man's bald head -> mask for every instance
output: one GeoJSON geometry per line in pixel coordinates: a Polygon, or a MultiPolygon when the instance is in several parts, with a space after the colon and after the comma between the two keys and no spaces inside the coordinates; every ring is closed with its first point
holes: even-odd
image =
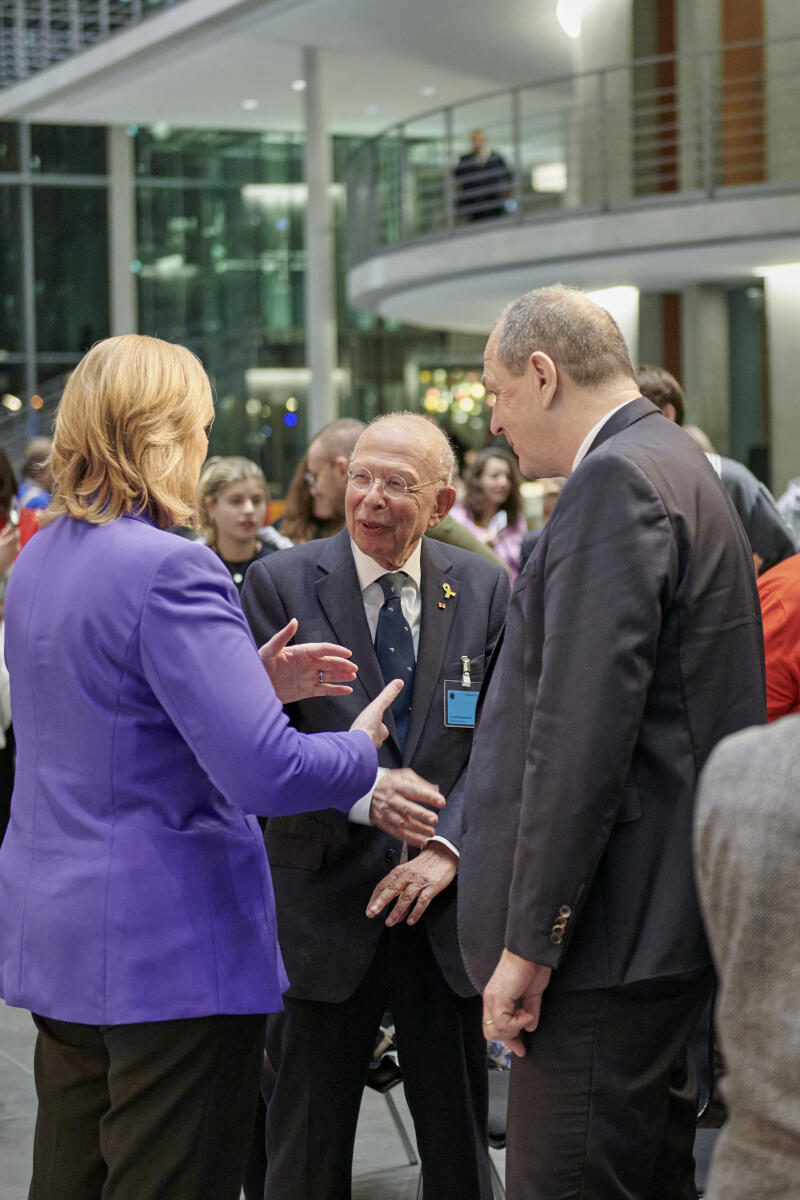
{"type": "Polygon", "coordinates": [[[383,436],[398,433],[424,450],[429,456],[438,480],[444,485],[450,485],[455,468],[455,454],[447,437],[439,426],[431,419],[421,414],[406,412],[382,415],[374,419],[364,430],[364,434],[379,439],[383,436]]]}
{"type": "Polygon", "coordinates": [[[454,463],[454,456],[446,437],[435,423],[419,414],[401,413],[379,417],[367,427],[356,445],[351,463],[351,476],[346,495],[346,523],[352,539],[362,552],[389,571],[399,570],[414,552],[425,531],[439,524],[455,501],[455,491],[449,483],[454,463]]]}
{"type": "Polygon", "coordinates": [[[589,390],[619,379],[635,382],[634,369],[626,343],[618,326],[609,313],[577,290],[559,284],[529,292],[505,309],[492,335],[494,351],[499,362],[513,375],[522,375],[533,353],[539,351],[547,355],[559,371],[564,372],[578,386],[589,390]]]}

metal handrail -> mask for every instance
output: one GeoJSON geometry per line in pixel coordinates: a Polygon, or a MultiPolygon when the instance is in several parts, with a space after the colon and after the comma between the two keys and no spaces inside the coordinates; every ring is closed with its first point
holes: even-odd
{"type": "Polygon", "coordinates": [[[581,213],[617,210],[660,199],[666,203],[726,194],[738,188],[774,189],[800,186],[800,140],[794,115],[800,105],[800,38],[740,42],[679,54],[652,56],[601,69],[489,93],[407,119],[358,144],[347,159],[350,266],[354,266],[377,253],[478,228],[503,227],[512,222],[546,222],[581,213]],[[469,131],[481,127],[500,160],[473,171],[466,188],[456,145],[466,151],[469,131]]]}
{"type": "Polygon", "coordinates": [[[25,3],[20,0],[0,0],[0,90],[10,87],[35,74],[134,25],[162,10],[175,6],[184,0],[60,0],[40,0],[36,3],[25,3]]]}

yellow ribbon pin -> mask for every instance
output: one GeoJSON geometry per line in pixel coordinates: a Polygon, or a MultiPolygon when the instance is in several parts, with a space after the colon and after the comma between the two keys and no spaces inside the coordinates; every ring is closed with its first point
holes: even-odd
{"type": "Polygon", "coordinates": [[[442,587],[446,600],[456,596],[456,592],[452,589],[449,583],[444,583],[442,587]]]}

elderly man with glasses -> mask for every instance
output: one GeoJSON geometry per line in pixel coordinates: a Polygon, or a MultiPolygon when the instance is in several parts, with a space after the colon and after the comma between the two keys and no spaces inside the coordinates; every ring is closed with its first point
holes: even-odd
{"type": "Polygon", "coordinates": [[[356,444],[348,471],[345,531],[332,538],[298,546],[257,563],[245,581],[243,604],[259,644],[296,615],[299,642],[335,641],[350,648],[360,671],[350,694],[288,705],[286,710],[294,726],[308,732],[349,727],[351,710],[381,689],[384,678],[402,678],[406,686],[385,720],[389,729],[376,786],[345,817],[333,810],[268,823],[266,837],[276,894],[280,941],[291,985],[284,1012],[270,1019],[266,1046],[278,1075],[267,1118],[268,1194],[272,1200],[342,1200],[349,1197],[353,1146],[362,1090],[382,1013],[390,1008],[395,1022],[401,1068],[420,1148],[426,1200],[491,1200],[486,1141],[486,1059],[479,999],[462,966],[455,921],[460,805],[481,678],[502,626],[510,587],[504,570],[476,555],[422,537],[442,520],[454,502],[452,450],[436,424],[416,414],[396,414],[373,421],[356,444]]]}

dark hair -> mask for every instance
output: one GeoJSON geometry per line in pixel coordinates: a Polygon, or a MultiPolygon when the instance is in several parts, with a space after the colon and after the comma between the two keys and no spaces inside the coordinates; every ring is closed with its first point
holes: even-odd
{"type": "Polygon", "coordinates": [[[515,459],[500,446],[490,445],[481,450],[467,470],[465,476],[466,491],[463,503],[473,518],[480,522],[486,514],[486,501],[480,482],[484,470],[490,459],[498,459],[508,465],[511,485],[508,497],[501,509],[507,513],[509,525],[513,525],[520,515],[522,508],[520,490],[521,477],[515,459]]]}
{"type": "Polygon", "coordinates": [[[280,532],[295,544],[304,543],[314,539],[328,537],[340,532],[344,525],[344,517],[339,515],[328,519],[318,519],[313,514],[313,498],[305,477],[308,471],[308,456],[306,452],[298,464],[288,489],[285,502],[284,515],[280,525],[280,532]]]}
{"type": "Polygon", "coordinates": [[[641,394],[663,411],[666,404],[671,404],[675,411],[675,422],[679,425],[683,425],[685,417],[685,403],[683,390],[674,376],[662,367],[643,363],[636,369],[636,381],[641,394]]]}
{"type": "Polygon", "coordinates": [[[16,477],[5,449],[0,446],[0,513],[7,514],[10,508],[11,501],[16,494],[18,486],[16,477]]]}

